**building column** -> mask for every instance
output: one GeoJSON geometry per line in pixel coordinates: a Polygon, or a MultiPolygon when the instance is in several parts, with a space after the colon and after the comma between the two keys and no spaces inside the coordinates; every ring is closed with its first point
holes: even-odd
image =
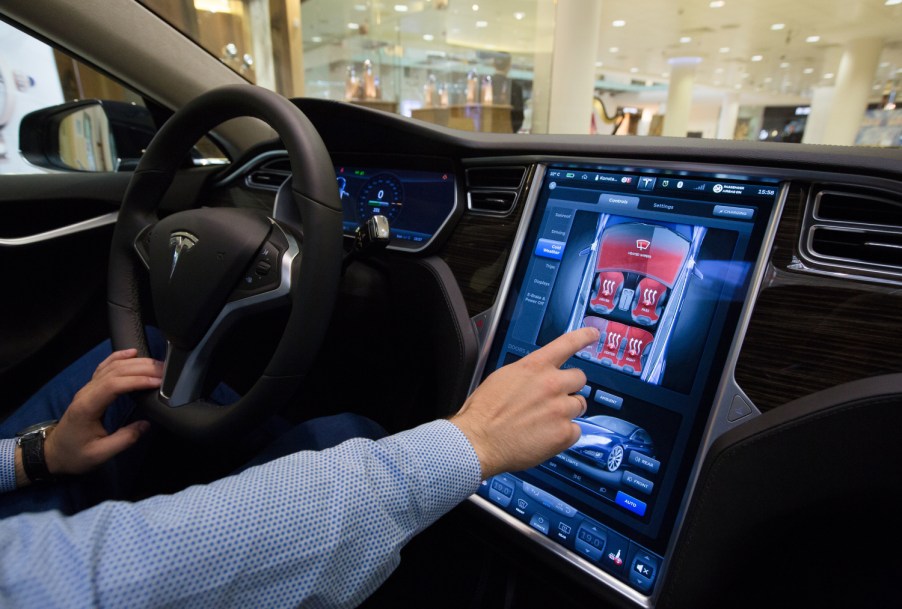
{"type": "Polygon", "coordinates": [[[805,123],[805,128],[802,139],[802,143],[813,144],[823,143],[830,117],[829,117],[833,103],[835,92],[835,86],[821,86],[812,88],[812,93],[810,105],[810,112],[805,123]]]}
{"type": "Polygon", "coordinates": [[[734,137],[739,111],[739,96],[735,93],[730,92],[723,95],[716,135],[716,139],[723,139],[732,140],[734,137]]]}
{"type": "Polygon", "coordinates": [[[872,91],[872,82],[878,66],[880,55],[884,46],[882,39],[876,38],[867,38],[850,42],[845,48],[839,66],[830,110],[823,131],[823,139],[818,143],[837,145],[853,145],[861,125],[867,107],[868,99],[872,91]]]}
{"type": "Polygon", "coordinates": [[[692,98],[692,92],[696,67],[700,59],[695,57],[670,58],[671,71],[668,89],[668,95],[662,135],[667,136],[686,137],[688,129],[692,98]]]}
{"type": "Polygon", "coordinates": [[[303,96],[305,92],[305,78],[301,18],[301,3],[289,0],[269,0],[269,11],[271,22],[271,33],[273,52],[275,56],[281,58],[275,73],[275,79],[278,92],[287,97],[294,97],[303,96]]]}
{"type": "Polygon", "coordinates": [[[595,82],[595,63],[598,46],[601,17],[601,0],[558,0],[555,15],[555,25],[550,80],[548,84],[549,97],[548,132],[560,134],[588,134],[590,130],[595,82]]]}

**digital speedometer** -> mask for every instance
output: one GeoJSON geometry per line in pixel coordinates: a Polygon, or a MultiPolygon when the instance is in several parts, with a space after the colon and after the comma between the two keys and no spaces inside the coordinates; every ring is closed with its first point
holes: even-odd
{"type": "Polygon", "coordinates": [[[376,215],[385,216],[392,225],[402,210],[403,204],[403,187],[399,178],[389,173],[383,173],[375,176],[365,183],[358,194],[358,212],[361,223],[376,215]]]}

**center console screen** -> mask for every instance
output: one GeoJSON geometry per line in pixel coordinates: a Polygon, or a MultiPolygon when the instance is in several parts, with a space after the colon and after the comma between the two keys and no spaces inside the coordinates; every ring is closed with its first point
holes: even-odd
{"type": "Polygon", "coordinates": [[[567,450],[528,471],[506,473],[484,481],[477,495],[622,583],[646,596],[653,592],[699,447],[765,233],[778,197],[777,181],[726,174],[696,174],[671,170],[570,164],[546,167],[532,215],[491,342],[482,377],[552,341],[561,334],[587,325],[599,329],[600,339],[571,358],[564,366],[581,368],[589,379],[582,391],[589,409],[576,421],[582,432],[579,440],[567,450]]]}

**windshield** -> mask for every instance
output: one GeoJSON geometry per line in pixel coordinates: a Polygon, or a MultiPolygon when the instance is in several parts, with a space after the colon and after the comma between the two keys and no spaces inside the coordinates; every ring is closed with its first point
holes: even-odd
{"type": "Polygon", "coordinates": [[[245,0],[141,0],[248,80],[291,97],[302,96],[341,100],[460,129],[507,133],[564,133],[668,136],[892,147],[902,146],[902,109],[896,109],[895,99],[902,75],[902,0],[865,0],[852,3],[814,1],[736,0],[647,1],[638,6],[625,0],[577,2],[573,0],[411,0],[305,0],[301,2],[245,0]]]}

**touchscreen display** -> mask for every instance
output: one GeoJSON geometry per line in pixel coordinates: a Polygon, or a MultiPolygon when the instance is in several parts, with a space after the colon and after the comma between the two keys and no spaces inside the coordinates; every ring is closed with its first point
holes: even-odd
{"type": "Polygon", "coordinates": [[[601,337],[564,364],[583,369],[589,381],[582,391],[589,407],[584,416],[575,420],[583,433],[573,446],[532,470],[500,475],[483,483],[479,495],[643,593],[652,591],[719,380],[765,229],[777,197],[778,185],[771,180],[666,173],[660,170],[552,166],[547,169],[486,364],[484,375],[541,347],[567,331],[586,326],[597,327],[601,337]]]}
{"type": "Polygon", "coordinates": [[[358,227],[374,215],[384,215],[389,222],[391,234],[390,248],[417,250],[425,247],[453,212],[455,205],[455,183],[453,174],[448,172],[393,169],[340,165],[335,167],[337,183],[344,213],[343,224],[345,235],[353,236],[358,227]]]}

